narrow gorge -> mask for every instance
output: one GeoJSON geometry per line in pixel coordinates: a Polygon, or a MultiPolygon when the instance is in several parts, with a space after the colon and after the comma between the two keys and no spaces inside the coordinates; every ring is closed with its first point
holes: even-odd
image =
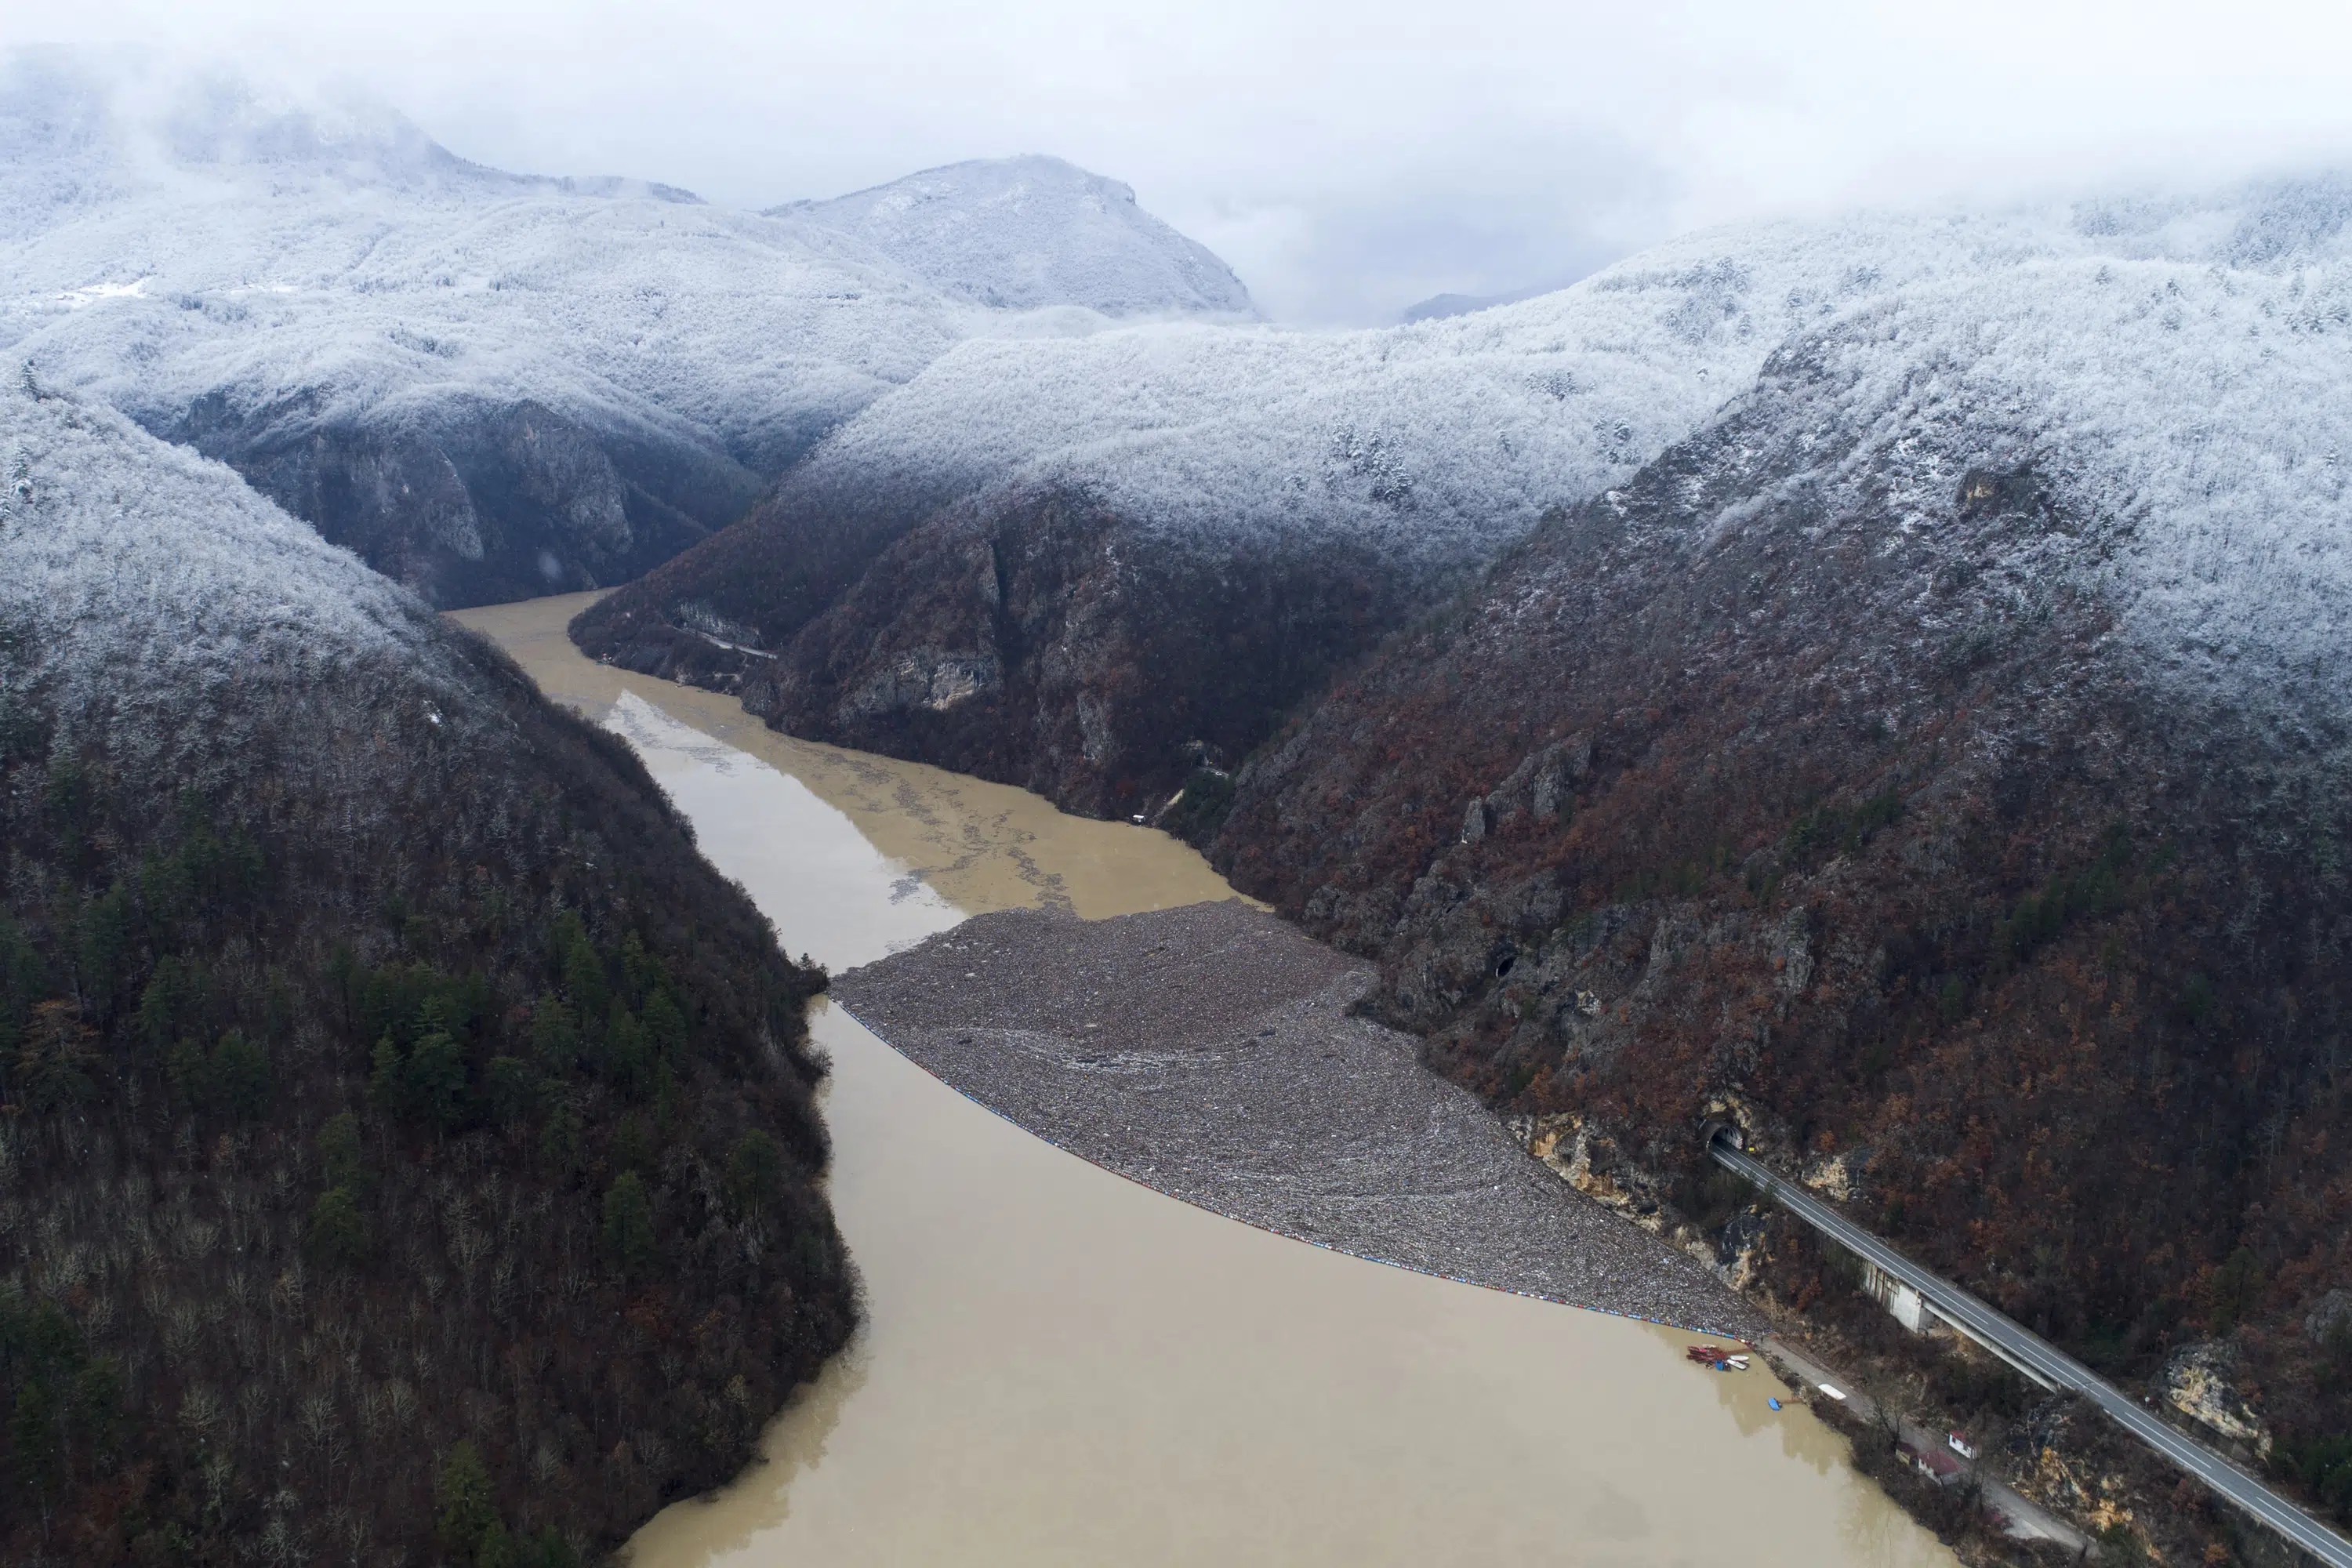
{"type": "MultiPolygon", "coordinates": [[[[1276,984],[1303,963],[1345,984],[1360,967],[1251,914],[1194,852],[1154,831],[1062,815],[1024,791],[774,734],[730,699],[585,661],[561,635],[577,604],[541,602],[463,615],[501,640],[548,692],[628,735],[722,871],[740,878],[794,952],[805,947],[836,975],[812,1024],[833,1065],[824,1111],[835,1138],[831,1194],[866,1291],[861,1336],[767,1438],[768,1463],[712,1500],[677,1504],[636,1538],[635,1562],[680,1568],[738,1556],[887,1563],[934,1552],[975,1563],[1324,1563],[1545,1551],[1572,1540],[1628,1565],[1737,1552],[1762,1531],[1811,1563],[1927,1565],[1951,1559],[1843,1460],[1844,1443],[1767,1373],[1714,1373],[1687,1362],[1691,1331],[1562,1308],[1521,1293],[1564,1268],[1618,1309],[1720,1318],[1739,1304],[1699,1268],[1600,1214],[1521,1154],[1489,1116],[1394,1051],[1400,1037],[1334,1017],[1359,1058],[1328,1060],[1310,1005],[1297,1044],[1248,1033],[1286,1088],[1236,1103],[1234,1077],[1100,1079],[1133,1055],[1189,1050],[1177,1040],[1094,1040],[1040,994],[1093,995],[1110,1027],[1139,995],[1108,989],[1093,968],[1018,948],[990,963],[996,932],[1068,933],[1098,957],[1174,968],[1142,992],[1210,1039],[1253,1004],[1217,983],[1218,948],[1170,942],[1199,921],[1244,933],[1244,970],[1276,984]],[[1229,1173],[1274,1192],[1307,1185],[1334,1224],[1299,1226],[1315,1247],[1151,1191],[1231,1211],[1229,1197],[1135,1163],[1262,1149],[1290,1135],[1337,1138],[1292,1166],[1260,1157],[1229,1173]],[[1516,1273],[1486,1290],[1328,1249],[1374,1251],[1382,1213],[1402,1215],[1442,1248],[1450,1228],[1486,1226],[1479,1247],[1511,1246],[1511,1222],[1533,1219],[1578,1248],[1517,1244],[1516,1273]],[[960,1064],[908,1027],[918,995],[956,1013],[1023,1020],[1011,1055],[1103,1116],[1097,1132],[1000,1092],[1010,1080],[978,1058],[960,1064]],[[1398,1116],[1326,1130],[1370,1067],[1398,1116]],[[1126,1097],[1180,1100],[1149,1123],[1117,1113],[1126,1097]],[[1693,1470],[1706,1474],[1718,1509],[1681,1507],[1693,1470]]],[[[1459,1272],[1435,1249],[1416,1268],[1459,1272]]]]}

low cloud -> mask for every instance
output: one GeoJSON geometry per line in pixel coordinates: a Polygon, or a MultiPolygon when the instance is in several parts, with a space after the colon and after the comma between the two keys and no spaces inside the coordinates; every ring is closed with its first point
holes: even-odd
{"type": "Polygon", "coordinates": [[[1307,322],[1384,320],[1430,292],[1489,293],[1563,279],[1658,236],[1711,221],[1848,205],[1994,200],[2352,162],[2352,101],[2337,77],[2352,46],[2352,10],[2298,0],[1981,0],[1969,6],[1895,6],[1861,0],[1664,0],[1641,8],[1582,0],[1438,7],[1313,0],[1275,9],[1227,0],[1126,7],[1045,0],[977,8],[940,0],[877,0],[854,7],[690,0],[658,7],[604,0],[407,0],[398,7],[319,7],[306,0],[91,0],[0,19],[0,42],[133,40],[364,83],[465,155],[520,171],[638,174],[746,206],[835,194],[963,157],[1047,151],[1134,184],[1146,205],[1222,249],[1276,317],[1307,322]]]}

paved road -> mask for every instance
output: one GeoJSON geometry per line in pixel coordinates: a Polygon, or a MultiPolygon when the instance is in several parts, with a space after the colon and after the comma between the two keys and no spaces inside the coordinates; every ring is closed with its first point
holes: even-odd
{"type": "MultiPolygon", "coordinates": [[[[2081,1553],[2095,1549],[2088,1537],[1997,1479],[1979,1470],[1975,1473],[1985,1502],[2005,1518],[2006,1533],[2013,1539],[2051,1541],[2069,1552],[2081,1553]]],[[[1816,1388],[1845,1383],[1835,1373],[1785,1342],[1768,1337],[1759,1347],[1784,1371],[1816,1388]]],[[[1944,1435],[1906,1421],[1902,1424],[1902,1436],[1919,1453],[1932,1453],[1944,1447],[1944,1435]]],[[[1875,1418],[1875,1405],[1867,1394],[1848,1385],[1842,1387],[1843,1406],[1866,1426],[1875,1418]]]]}
{"type": "Polygon", "coordinates": [[[2061,1388],[2080,1391],[2145,1443],[2215,1491],[2332,1568],[2352,1568],[2352,1544],[2231,1464],[2171,1426],[2077,1361],[2044,1342],[1969,1293],[1921,1268],[1875,1237],[1718,1137],[1709,1148],[1717,1162],[1751,1181],[1782,1205],[1920,1294],[1941,1318],[2061,1388]]]}

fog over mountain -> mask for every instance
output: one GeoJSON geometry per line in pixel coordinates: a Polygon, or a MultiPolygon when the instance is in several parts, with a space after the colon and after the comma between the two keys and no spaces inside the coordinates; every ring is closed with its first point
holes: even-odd
{"type": "Polygon", "coordinates": [[[1133,189],[1049,156],[968,161],[826,201],[790,203],[771,214],[861,239],[949,294],[996,308],[1024,310],[1077,304],[1113,316],[1161,314],[1182,310],[1255,316],[1248,293],[1231,269],[1212,252],[1138,208],[1133,189]]]}
{"type": "Polygon", "coordinates": [[[2352,13],[2313,0],[2160,0],[2129,8],[1997,0],[1968,7],[1683,0],[1646,7],[1502,0],[1438,16],[1414,5],[1311,0],[1274,12],[1232,0],[1107,8],[1052,0],[982,12],[936,0],[850,12],[718,1],[584,11],[550,0],[420,0],[394,8],[306,6],[289,0],[217,0],[198,9],[152,0],[97,0],[72,7],[13,7],[0,20],[0,42],[121,42],[359,86],[410,112],[445,146],[503,169],[614,173],[667,181],[741,210],[831,197],[971,158],[1049,153],[1132,184],[1145,205],[1232,263],[1275,321],[1373,325],[1440,291],[1490,296],[1584,272],[1674,234],[1722,222],[1873,205],[1975,205],[2101,188],[2195,186],[2322,167],[2352,147],[2352,113],[2334,64],[2352,52],[2352,13]]]}
{"type": "Polygon", "coordinates": [[[311,99],[237,73],[184,71],[149,53],[30,50],[0,65],[0,350],[53,382],[101,395],[157,433],[229,461],[281,504],[445,606],[609,583],[640,573],[733,518],[824,433],[966,335],[1082,331],[1113,317],[1252,314],[1247,292],[1216,258],[1139,209],[1126,188],[1052,159],[962,165],[840,202],[764,216],[717,208],[677,188],[639,180],[513,175],[459,158],[395,110],[366,100],[311,99]]]}

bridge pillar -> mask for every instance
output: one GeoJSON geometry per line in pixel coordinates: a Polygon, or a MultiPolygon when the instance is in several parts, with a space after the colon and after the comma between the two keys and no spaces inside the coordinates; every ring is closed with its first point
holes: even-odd
{"type": "Polygon", "coordinates": [[[1919,1291],[1865,1259],[1864,1263],[1865,1290],[1878,1300],[1899,1323],[1914,1334],[1926,1334],[1932,1331],[1939,1319],[1919,1291]]]}

